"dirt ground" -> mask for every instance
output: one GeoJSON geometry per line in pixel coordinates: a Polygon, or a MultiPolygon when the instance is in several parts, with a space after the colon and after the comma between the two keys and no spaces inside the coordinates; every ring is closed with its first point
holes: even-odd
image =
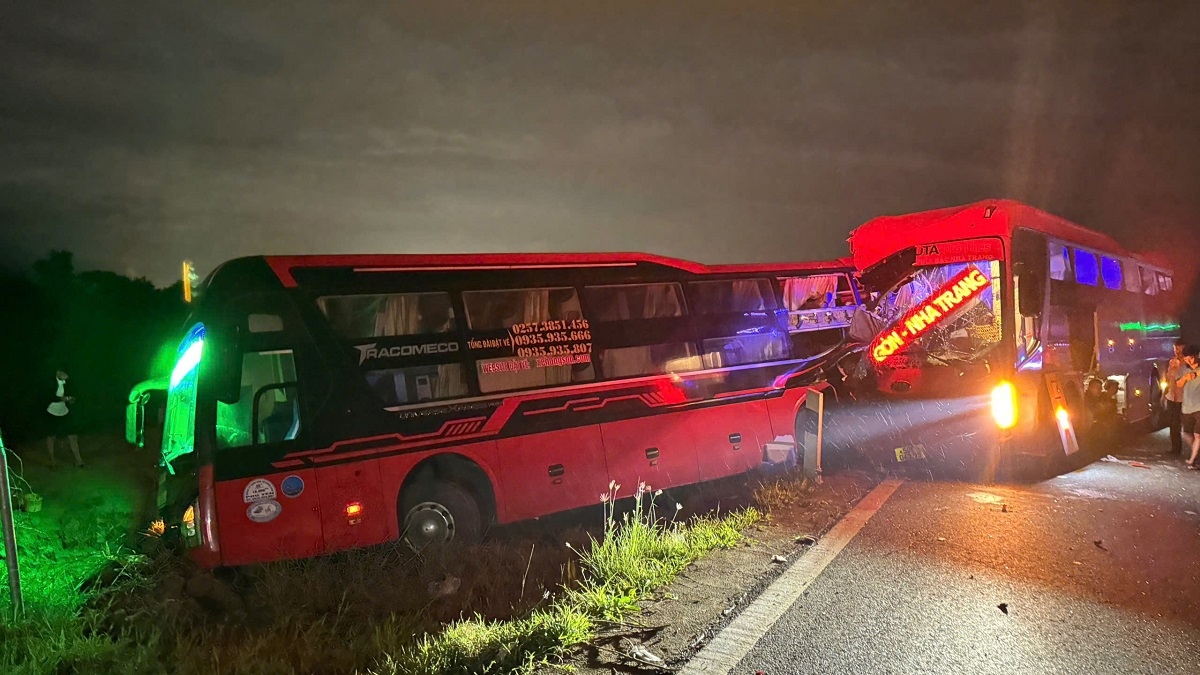
{"type": "MultiPolygon", "coordinates": [[[[878,483],[881,478],[859,472],[845,472],[825,477],[822,485],[801,487],[787,480],[771,501],[784,501],[772,507],[764,521],[749,532],[741,547],[725,551],[717,551],[702,559],[661,592],[656,600],[645,604],[638,620],[640,627],[621,627],[602,635],[596,643],[580,651],[570,663],[583,675],[655,672],[653,668],[641,667],[627,657],[634,644],[640,644],[671,666],[681,664],[702,647],[766,587],[786,569],[787,565],[812,544],[878,483]],[[777,555],[785,558],[787,562],[778,562],[777,555]]],[[[729,498],[750,494],[752,485],[726,485],[729,498]]],[[[538,675],[561,672],[545,667],[538,675]]]]}
{"type": "MultiPolygon", "coordinates": [[[[9,449],[9,463],[14,493],[32,492],[43,498],[40,512],[19,511],[14,514],[23,587],[27,607],[68,605],[78,599],[74,589],[104,563],[108,552],[136,543],[137,531],[153,508],[155,477],[154,459],[149,451],[132,448],[119,437],[108,435],[92,435],[79,438],[85,468],[75,468],[65,440],[61,441],[56,453],[58,468],[51,468],[44,438],[9,449]]],[[[0,569],[6,583],[7,571],[0,569]]],[[[8,598],[5,592],[3,601],[7,606],[8,598]]]]}

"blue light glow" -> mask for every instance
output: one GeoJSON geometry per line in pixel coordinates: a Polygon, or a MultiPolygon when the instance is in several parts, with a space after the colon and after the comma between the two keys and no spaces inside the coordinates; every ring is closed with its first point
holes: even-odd
{"type": "Polygon", "coordinates": [[[1099,282],[1099,272],[1096,254],[1087,251],[1075,249],[1074,253],[1075,271],[1076,281],[1080,284],[1092,286],[1097,286],[1099,282]]]}
{"type": "Polygon", "coordinates": [[[1101,256],[1101,272],[1104,284],[1107,289],[1116,290],[1121,290],[1123,283],[1123,275],[1120,261],[1106,256],[1101,256]]]}

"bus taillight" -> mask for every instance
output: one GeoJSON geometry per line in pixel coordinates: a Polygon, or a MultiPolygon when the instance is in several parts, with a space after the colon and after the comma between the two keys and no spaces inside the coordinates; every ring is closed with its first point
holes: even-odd
{"type": "Polygon", "coordinates": [[[1017,409],[1015,387],[1009,382],[1003,381],[992,390],[991,400],[992,414],[997,424],[1000,429],[1010,429],[1016,425],[1017,409]]]}

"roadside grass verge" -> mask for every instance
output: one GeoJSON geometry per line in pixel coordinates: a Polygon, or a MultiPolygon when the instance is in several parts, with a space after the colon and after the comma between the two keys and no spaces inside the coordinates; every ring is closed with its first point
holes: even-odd
{"type": "Polygon", "coordinates": [[[98,553],[87,561],[91,569],[103,566],[102,582],[80,590],[80,577],[55,573],[54,560],[41,560],[32,575],[45,575],[55,601],[29,604],[28,618],[14,622],[7,612],[0,624],[0,673],[370,673],[374,675],[527,674],[540,665],[557,663],[574,648],[591,641],[599,628],[628,621],[643,602],[707,552],[737,545],[744,530],[762,517],[753,509],[668,523],[656,514],[653,494],[640,485],[630,510],[617,514],[618,485],[605,496],[603,528],[542,533],[540,538],[441,549],[418,557],[397,545],[358,550],[314,559],[254,566],[222,580],[194,572],[184,560],[162,549],[142,556],[124,552],[98,553]]]}

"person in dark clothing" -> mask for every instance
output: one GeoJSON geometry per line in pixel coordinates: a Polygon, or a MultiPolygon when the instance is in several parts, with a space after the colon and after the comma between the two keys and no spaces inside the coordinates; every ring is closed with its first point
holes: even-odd
{"type": "Polygon", "coordinates": [[[1181,434],[1182,420],[1182,387],[1178,386],[1178,381],[1186,371],[1183,359],[1184,341],[1180,339],[1174,342],[1174,357],[1169,362],[1164,382],[1165,386],[1163,393],[1162,402],[1166,415],[1171,447],[1170,454],[1182,454],[1182,438],[1181,434]]]}
{"type": "Polygon", "coordinates": [[[58,466],[55,457],[56,443],[58,438],[65,436],[72,451],[76,465],[82,468],[84,464],[81,458],[77,436],[73,427],[73,418],[70,413],[70,406],[74,401],[74,397],[69,395],[67,385],[69,378],[68,374],[62,370],[58,370],[56,374],[57,384],[46,411],[49,419],[50,430],[47,436],[47,445],[51,467],[58,466]]]}

